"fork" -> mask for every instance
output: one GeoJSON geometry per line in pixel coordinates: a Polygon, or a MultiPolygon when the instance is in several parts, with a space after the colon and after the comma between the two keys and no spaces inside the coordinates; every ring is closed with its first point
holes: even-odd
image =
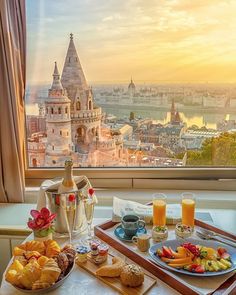
{"type": "Polygon", "coordinates": [[[196,231],[196,233],[201,239],[206,240],[215,240],[219,242],[223,243],[232,247],[236,248],[236,243],[233,243],[229,241],[226,241],[222,239],[214,237],[213,236],[204,234],[198,231],[196,231]]]}
{"type": "Polygon", "coordinates": [[[228,240],[234,243],[236,243],[236,240],[230,237],[228,237],[222,234],[218,233],[215,232],[207,229],[201,228],[199,228],[199,230],[202,234],[214,237],[220,237],[226,240],[228,240]]]}

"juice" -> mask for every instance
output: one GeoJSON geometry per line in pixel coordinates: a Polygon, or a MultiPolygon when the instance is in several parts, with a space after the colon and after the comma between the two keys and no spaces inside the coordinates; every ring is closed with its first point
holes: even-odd
{"type": "Polygon", "coordinates": [[[166,202],[163,200],[153,200],[153,225],[160,226],[165,226],[166,224],[166,202]]]}
{"type": "Polygon", "coordinates": [[[193,227],[194,227],[194,223],[195,207],[195,201],[192,199],[182,199],[182,224],[187,225],[193,227]]]}

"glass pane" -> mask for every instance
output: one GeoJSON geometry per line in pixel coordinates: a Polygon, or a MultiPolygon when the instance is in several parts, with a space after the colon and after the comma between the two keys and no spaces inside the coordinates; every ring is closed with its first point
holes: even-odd
{"type": "Polygon", "coordinates": [[[198,166],[234,166],[236,162],[236,64],[235,55],[236,43],[235,34],[236,26],[235,15],[236,3],[232,1],[203,1],[194,3],[182,0],[176,1],[133,1],[115,0],[107,1],[41,0],[37,1],[27,0],[27,73],[26,112],[27,146],[29,167],[62,167],[66,158],[72,158],[76,167],[169,167],[198,166]]]}

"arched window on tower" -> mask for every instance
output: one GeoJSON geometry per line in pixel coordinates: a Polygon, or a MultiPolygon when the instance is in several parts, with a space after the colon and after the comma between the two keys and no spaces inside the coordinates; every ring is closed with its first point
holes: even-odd
{"type": "Polygon", "coordinates": [[[71,57],[70,56],[68,61],[69,61],[70,64],[71,57]]]}
{"type": "Polygon", "coordinates": [[[77,101],[76,104],[76,110],[80,110],[81,108],[81,106],[80,101],[77,101]]]}
{"type": "Polygon", "coordinates": [[[61,107],[59,107],[58,110],[58,114],[61,114],[61,107]]]}
{"type": "Polygon", "coordinates": [[[54,112],[54,109],[52,107],[51,109],[51,114],[55,113],[54,112]]]}
{"type": "Polygon", "coordinates": [[[65,110],[65,114],[69,113],[68,112],[68,107],[66,107],[65,110]]]}
{"type": "Polygon", "coordinates": [[[46,114],[48,114],[48,106],[46,109],[46,114]]]}
{"type": "Polygon", "coordinates": [[[91,110],[92,108],[92,104],[91,99],[89,102],[88,109],[91,110]]]}

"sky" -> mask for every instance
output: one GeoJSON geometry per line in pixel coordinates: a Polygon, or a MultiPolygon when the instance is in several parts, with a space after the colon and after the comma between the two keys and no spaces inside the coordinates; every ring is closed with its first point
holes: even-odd
{"type": "Polygon", "coordinates": [[[231,0],[27,0],[27,80],[29,84],[51,83],[54,61],[58,62],[59,71],[61,72],[69,42],[69,34],[73,32],[75,45],[87,79],[90,84],[97,83],[123,83],[130,80],[131,75],[136,83],[181,82],[236,82],[236,0],[231,0]]]}

